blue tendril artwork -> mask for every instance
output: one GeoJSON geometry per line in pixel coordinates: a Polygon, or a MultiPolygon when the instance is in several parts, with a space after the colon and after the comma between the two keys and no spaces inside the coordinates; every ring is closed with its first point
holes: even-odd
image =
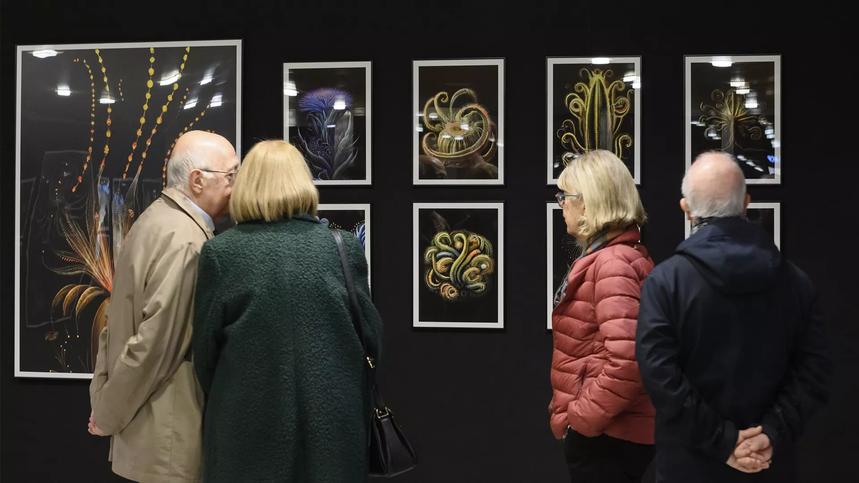
{"type": "Polygon", "coordinates": [[[306,117],[305,127],[298,129],[299,148],[307,161],[314,179],[325,180],[343,179],[347,170],[352,166],[358,154],[356,147],[359,140],[353,134],[354,126],[352,108],[352,95],[345,91],[332,88],[319,88],[302,95],[298,101],[298,108],[306,117]]]}

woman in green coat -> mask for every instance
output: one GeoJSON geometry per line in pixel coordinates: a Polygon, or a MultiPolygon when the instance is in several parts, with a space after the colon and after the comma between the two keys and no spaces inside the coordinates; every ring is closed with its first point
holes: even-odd
{"type": "MultiPolygon", "coordinates": [[[[340,258],[330,230],[315,217],[319,197],[304,159],[296,148],[284,141],[263,141],[254,146],[245,158],[235,180],[229,207],[237,225],[206,243],[201,251],[196,293],[193,350],[195,371],[206,396],[203,430],[204,482],[256,482],[349,483],[366,481],[368,469],[367,451],[370,408],[362,346],[353,326],[340,258]]],[[[357,238],[344,232],[344,239],[361,309],[363,328],[370,354],[379,355],[382,323],[369,295],[366,260],[357,238]]]]}

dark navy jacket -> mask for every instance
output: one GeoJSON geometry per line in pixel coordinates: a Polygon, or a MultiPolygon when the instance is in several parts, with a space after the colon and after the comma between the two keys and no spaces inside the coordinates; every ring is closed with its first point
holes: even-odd
{"type": "Polygon", "coordinates": [[[830,369],[822,319],[814,287],[804,272],[783,258],[766,232],[742,218],[715,218],[676,248],[675,254],[653,270],[643,286],[637,329],[636,352],[642,379],[656,409],[656,469],[658,482],[790,481],[792,470],[792,442],[799,436],[810,415],[826,401],[830,369]],[[745,475],[724,464],[736,445],[738,430],[762,424],[774,446],[772,467],[754,476],[745,475]]]}

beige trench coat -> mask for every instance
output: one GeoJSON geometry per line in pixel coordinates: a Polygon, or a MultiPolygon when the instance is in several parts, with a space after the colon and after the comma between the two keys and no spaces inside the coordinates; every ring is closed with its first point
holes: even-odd
{"type": "Polygon", "coordinates": [[[201,477],[201,437],[203,394],[196,380],[190,359],[194,295],[199,254],[203,243],[214,236],[198,209],[179,191],[168,187],[142,214],[130,230],[116,259],[113,290],[107,313],[107,326],[100,335],[98,355],[90,388],[90,396],[96,424],[111,437],[110,461],[115,474],[140,482],[198,482],[201,477]]]}

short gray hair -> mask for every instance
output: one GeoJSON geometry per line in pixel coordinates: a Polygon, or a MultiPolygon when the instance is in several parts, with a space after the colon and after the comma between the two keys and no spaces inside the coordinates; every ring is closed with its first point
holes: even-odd
{"type": "Polygon", "coordinates": [[[185,191],[188,181],[191,172],[196,169],[207,169],[208,164],[205,161],[206,157],[196,149],[192,148],[187,148],[178,153],[174,151],[169,159],[167,167],[167,187],[177,188],[181,191],[185,191]]]}
{"type": "Polygon", "coordinates": [[[731,154],[725,152],[711,151],[698,156],[697,160],[704,156],[711,155],[719,155],[731,160],[735,166],[736,172],[732,173],[734,179],[725,180],[729,183],[725,190],[709,189],[713,187],[700,181],[694,184],[690,182],[691,167],[687,170],[682,182],[682,193],[686,201],[690,214],[693,218],[726,217],[734,217],[743,215],[745,207],[746,186],[745,177],[735,159],[731,154]]]}

